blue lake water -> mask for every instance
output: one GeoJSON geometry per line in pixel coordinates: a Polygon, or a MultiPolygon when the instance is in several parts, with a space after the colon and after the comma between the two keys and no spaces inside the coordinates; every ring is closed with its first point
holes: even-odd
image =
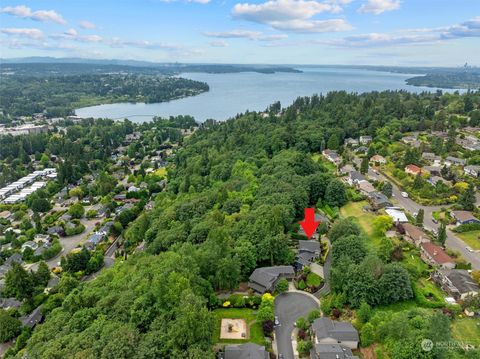
{"type": "Polygon", "coordinates": [[[247,110],[254,111],[262,111],[275,101],[280,101],[283,107],[290,105],[298,96],[308,96],[338,90],[345,90],[349,92],[362,92],[404,89],[412,92],[431,91],[436,91],[435,88],[408,86],[404,81],[414,75],[356,69],[315,67],[296,67],[303,73],[286,73],[264,74],[251,72],[227,74],[186,73],[180,76],[208,83],[210,91],[196,96],[160,103],[126,103],[108,104],[82,108],[75,111],[78,116],[85,117],[121,119],[126,118],[136,122],[148,121],[154,116],[168,117],[178,115],[193,115],[197,121],[203,122],[207,119],[225,120],[247,110]]]}

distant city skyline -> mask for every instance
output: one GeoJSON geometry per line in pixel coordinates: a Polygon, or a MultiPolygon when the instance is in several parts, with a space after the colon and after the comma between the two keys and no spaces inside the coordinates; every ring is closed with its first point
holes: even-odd
{"type": "Polygon", "coordinates": [[[480,1],[472,0],[339,0],[166,0],[135,0],[68,1],[48,0],[13,1],[3,0],[0,7],[0,57],[7,58],[38,56],[133,60],[160,62],[242,63],[249,64],[322,64],[414,66],[461,66],[466,62],[474,66],[480,66],[480,1]]]}

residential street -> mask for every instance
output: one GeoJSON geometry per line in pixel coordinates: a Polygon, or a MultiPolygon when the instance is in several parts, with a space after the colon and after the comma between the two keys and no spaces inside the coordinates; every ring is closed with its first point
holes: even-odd
{"type": "Polygon", "coordinates": [[[311,297],[306,294],[295,292],[286,292],[276,297],[275,302],[275,313],[279,320],[280,324],[275,329],[275,334],[278,354],[283,354],[285,359],[294,359],[291,334],[294,328],[294,324],[298,318],[307,316],[312,310],[320,308],[319,307],[318,303],[311,297]]]}
{"type": "MultiPolygon", "coordinates": [[[[395,184],[380,173],[375,173],[370,167],[368,174],[373,179],[384,181],[388,181],[392,184],[394,197],[393,202],[411,213],[418,213],[419,209],[424,208],[424,226],[428,231],[433,229],[438,230],[439,224],[434,223],[432,220],[432,213],[437,210],[443,207],[448,207],[447,205],[441,206],[423,206],[418,204],[411,199],[402,197],[400,189],[395,184]]],[[[472,269],[480,269],[480,253],[470,252],[466,249],[467,244],[455,236],[453,232],[447,229],[447,238],[446,245],[447,247],[460,252],[465,259],[472,264],[472,269]]],[[[478,206],[480,196],[476,195],[478,206]]]]}

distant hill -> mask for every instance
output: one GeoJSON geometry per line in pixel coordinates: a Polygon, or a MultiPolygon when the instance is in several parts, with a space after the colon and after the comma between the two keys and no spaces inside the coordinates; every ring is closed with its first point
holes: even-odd
{"type": "Polygon", "coordinates": [[[16,65],[15,71],[26,71],[27,68],[36,65],[35,71],[37,75],[41,74],[42,70],[47,73],[61,70],[62,65],[64,70],[77,72],[80,71],[92,71],[96,72],[109,71],[159,72],[167,74],[177,74],[183,72],[227,73],[250,72],[255,72],[269,74],[280,72],[302,72],[292,67],[275,65],[251,65],[229,64],[201,64],[173,63],[158,63],[145,61],[131,60],[119,60],[113,59],[109,60],[95,59],[71,58],[37,57],[27,57],[23,58],[0,59],[0,67],[3,71],[10,66],[16,65]],[[28,67],[19,65],[25,65],[28,64],[28,67]]]}

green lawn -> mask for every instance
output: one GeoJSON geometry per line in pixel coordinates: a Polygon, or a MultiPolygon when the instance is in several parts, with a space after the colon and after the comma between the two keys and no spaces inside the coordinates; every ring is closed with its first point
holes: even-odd
{"type": "Polygon", "coordinates": [[[456,237],[457,236],[469,246],[473,249],[478,250],[480,250],[480,230],[468,232],[460,233],[456,233],[456,237]]]}
{"type": "Polygon", "coordinates": [[[256,343],[260,345],[265,345],[265,343],[262,326],[260,322],[256,322],[256,317],[254,309],[242,308],[221,308],[213,311],[215,318],[214,342],[219,343],[237,343],[252,342],[256,343]],[[241,319],[245,319],[249,326],[250,338],[244,340],[240,340],[220,339],[221,318],[241,319]]]}
{"type": "Polygon", "coordinates": [[[365,212],[363,211],[363,207],[368,204],[366,201],[362,201],[358,202],[351,202],[347,204],[340,209],[340,214],[344,217],[354,217],[360,226],[369,238],[367,245],[376,252],[378,250],[381,244],[382,237],[377,235],[374,230],[373,225],[373,221],[376,216],[374,214],[365,212]]]}
{"type": "Polygon", "coordinates": [[[452,324],[452,330],[453,338],[459,341],[462,341],[468,344],[471,344],[476,346],[480,345],[480,319],[476,318],[462,318],[460,319],[455,319],[452,324]]]}

